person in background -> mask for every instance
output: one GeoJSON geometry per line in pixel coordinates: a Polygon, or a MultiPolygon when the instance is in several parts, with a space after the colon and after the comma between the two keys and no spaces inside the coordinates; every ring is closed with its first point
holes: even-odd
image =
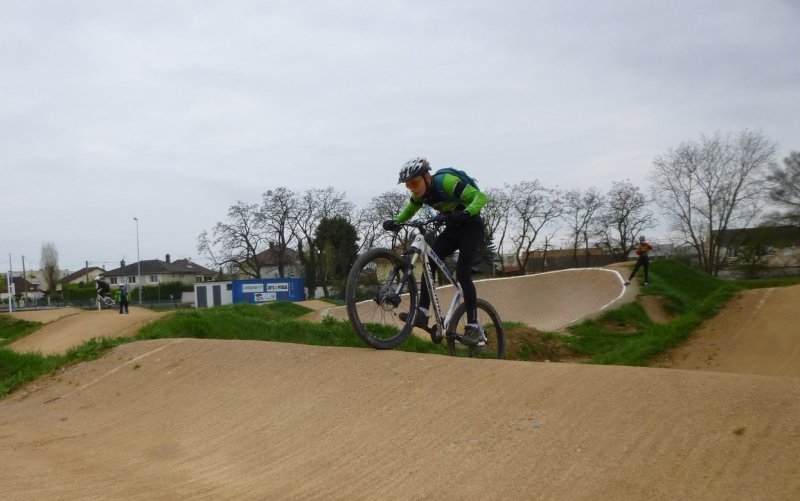
{"type": "Polygon", "coordinates": [[[643,267],[645,276],[644,285],[648,285],[649,279],[649,252],[654,248],[651,244],[647,242],[645,236],[643,235],[639,237],[639,243],[634,246],[634,249],[638,257],[637,261],[628,279],[625,283],[625,285],[629,285],[631,281],[638,271],[640,267],[643,267]]]}
{"type": "Polygon", "coordinates": [[[116,291],[117,297],[117,301],[120,305],[119,314],[129,314],[129,303],[130,295],[125,284],[124,284],[116,291]]]}

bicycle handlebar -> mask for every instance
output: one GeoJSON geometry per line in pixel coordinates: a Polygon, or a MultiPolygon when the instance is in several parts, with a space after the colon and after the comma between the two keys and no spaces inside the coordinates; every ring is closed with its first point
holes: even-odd
{"type": "Polygon", "coordinates": [[[446,223],[446,216],[443,214],[439,214],[431,218],[425,219],[419,219],[403,223],[400,225],[413,227],[419,229],[431,225],[440,225],[446,223]]]}

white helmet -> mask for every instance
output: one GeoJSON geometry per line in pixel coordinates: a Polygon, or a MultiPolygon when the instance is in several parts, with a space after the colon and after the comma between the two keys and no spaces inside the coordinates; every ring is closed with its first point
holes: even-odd
{"type": "Polygon", "coordinates": [[[429,162],[424,157],[417,157],[405,163],[400,172],[398,183],[404,183],[411,179],[431,170],[429,162]]]}

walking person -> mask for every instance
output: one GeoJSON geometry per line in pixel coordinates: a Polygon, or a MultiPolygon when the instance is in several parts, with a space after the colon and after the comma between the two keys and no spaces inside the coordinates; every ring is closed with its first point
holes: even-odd
{"type": "MultiPolygon", "coordinates": [[[[398,231],[404,221],[408,221],[425,204],[443,214],[446,219],[446,228],[433,240],[432,249],[442,260],[459,250],[456,272],[457,279],[462,288],[467,309],[467,322],[462,343],[469,345],[478,345],[481,333],[477,318],[477,293],[472,278],[472,268],[478,249],[484,238],[484,231],[480,210],[488,200],[486,195],[479,190],[474,180],[464,172],[451,168],[443,168],[432,174],[429,162],[424,158],[419,157],[411,160],[404,165],[399,174],[399,183],[404,183],[411,193],[410,202],[392,219],[384,221],[383,228],[388,231],[398,231]]],[[[414,326],[426,328],[429,320],[430,297],[427,285],[423,283],[414,326]]],[[[400,313],[399,320],[406,321],[405,314],[400,313]]]]}
{"type": "Polygon", "coordinates": [[[639,237],[639,243],[635,245],[634,249],[638,257],[637,261],[628,279],[625,283],[625,285],[629,285],[641,266],[644,270],[645,278],[644,285],[648,285],[649,279],[649,252],[654,248],[651,244],[647,242],[645,236],[643,235],[639,237]]]}
{"type": "Polygon", "coordinates": [[[128,308],[130,296],[126,285],[123,284],[117,291],[117,300],[120,306],[119,313],[122,314],[128,314],[129,312],[128,308]]]}

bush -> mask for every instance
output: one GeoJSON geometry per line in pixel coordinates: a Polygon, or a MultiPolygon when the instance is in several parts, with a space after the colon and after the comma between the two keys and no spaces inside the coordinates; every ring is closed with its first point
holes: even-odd
{"type": "MultiPolygon", "coordinates": [[[[189,292],[194,290],[194,284],[188,284],[177,282],[166,282],[155,285],[147,285],[142,288],[142,299],[145,301],[164,301],[169,300],[171,294],[173,300],[180,301],[182,296],[182,292],[189,292]]],[[[131,291],[131,299],[138,299],[138,291],[135,286],[131,291]]]]}
{"type": "Polygon", "coordinates": [[[73,301],[90,300],[92,299],[97,295],[94,283],[86,285],[82,284],[69,284],[64,286],[62,291],[63,299],[73,301]]]}

